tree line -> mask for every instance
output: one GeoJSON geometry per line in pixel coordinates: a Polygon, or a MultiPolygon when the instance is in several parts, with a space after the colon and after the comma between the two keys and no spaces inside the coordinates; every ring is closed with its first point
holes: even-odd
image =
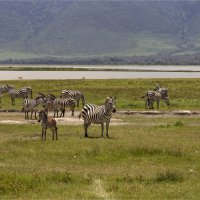
{"type": "Polygon", "coordinates": [[[26,59],[12,59],[12,58],[4,60],[0,60],[0,64],[49,64],[64,65],[62,64],[71,65],[124,65],[199,65],[200,63],[200,53],[195,53],[197,54],[183,54],[179,55],[167,54],[161,54],[146,56],[114,56],[110,57],[106,56],[102,57],[89,57],[85,58],[79,57],[68,58],[56,57],[34,58],[26,59]]]}

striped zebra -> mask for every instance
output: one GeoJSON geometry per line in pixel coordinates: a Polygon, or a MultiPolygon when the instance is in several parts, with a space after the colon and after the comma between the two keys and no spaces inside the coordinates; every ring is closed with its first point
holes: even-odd
{"type": "Polygon", "coordinates": [[[23,90],[27,90],[27,95],[30,95],[31,100],[32,98],[32,88],[28,86],[29,87],[24,87],[20,89],[23,90]]]}
{"type": "Polygon", "coordinates": [[[8,85],[1,85],[0,88],[0,102],[1,104],[1,99],[3,95],[3,93],[8,93],[9,88],[12,89],[15,87],[8,85]]]}
{"type": "Polygon", "coordinates": [[[10,89],[14,89],[14,86],[10,85],[1,85],[0,88],[0,93],[8,93],[10,89]]]}
{"type": "Polygon", "coordinates": [[[91,104],[88,104],[84,106],[80,114],[79,113],[79,118],[83,117],[84,123],[85,138],[86,137],[88,137],[88,132],[87,130],[91,123],[96,124],[101,124],[101,137],[103,137],[104,127],[104,123],[106,123],[106,136],[109,137],[108,133],[109,125],[112,116],[112,112],[116,112],[115,103],[115,101],[116,97],[107,97],[106,102],[105,100],[105,105],[100,106],[91,104]]]}
{"type": "Polygon", "coordinates": [[[63,98],[72,98],[76,100],[77,101],[77,105],[79,108],[79,102],[81,99],[83,107],[85,104],[85,99],[84,95],[81,91],[77,90],[63,90],[61,93],[60,97],[63,98]]]}
{"type": "Polygon", "coordinates": [[[37,110],[37,106],[40,104],[43,104],[44,102],[42,98],[31,99],[25,98],[27,99],[24,99],[23,105],[22,112],[25,112],[25,119],[29,119],[29,117],[28,113],[31,112],[31,120],[32,118],[33,112],[35,115],[35,119],[37,119],[36,114],[37,110]]]}
{"type": "Polygon", "coordinates": [[[68,107],[69,107],[72,112],[72,114],[70,115],[74,116],[75,102],[76,104],[75,99],[71,98],[58,98],[53,101],[53,102],[54,118],[57,113],[57,118],[58,116],[58,111],[60,110],[61,112],[60,117],[64,117],[65,113],[65,108],[68,107]]]}
{"type": "Polygon", "coordinates": [[[46,100],[45,105],[44,103],[44,108],[45,112],[48,112],[48,110],[53,110],[54,112],[54,117],[58,116],[59,109],[61,112],[60,117],[64,117],[65,113],[65,108],[68,107],[69,107],[72,112],[72,116],[74,116],[75,102],[76,104],[75,99],[71,98],[66,98],[68,99],[62,98],[57,98],[53,100],[46,100]]]}
{"type": "Polygon", "coordinates": [[[10,89],[9,92],[9,94],[11,98],[11,101],[12,105],[15,105],[15,98],[24,98],[22,99],[28,98],[28,92],[26,88],[22,88],[18,90],[14,89],[10,89]]]}
{"type": "Polygon", "coordinates": [[[159,87],[161,86],[158,84],[156,84],[156,86],[154,90],[155,91],[157,91],[161,93],[161,94],[168,93],[168,89],[166,88],[159,87]]]}
{"type": "Polygon", "coordinates": [[[169,104],[169,99],[168,95],[166,91],[161,92],[155,91],[149,91],[143,96],[142,97],[142,98],[146,98],[145,103],[145,108],[153,109],[153,105],[155,100],[157,103],[157,109],[159,109],[159,104],[162,99],[168,106],[169,104]]]}
{"type": "Polygon", "coordinates": [[[39,113],[39,117],[38,122],[41,122],[42,129],[41,140],[46,140],[46,131],[49,127],[51,130],[53,135],[52,137],[53,141],[55,139],[57,140],[58,138],[57,133],[57,129],[58,129],[56,125],[56,120],[52,117],[48,117],[46,113],[44,111],[40,111],[39,113]]]}

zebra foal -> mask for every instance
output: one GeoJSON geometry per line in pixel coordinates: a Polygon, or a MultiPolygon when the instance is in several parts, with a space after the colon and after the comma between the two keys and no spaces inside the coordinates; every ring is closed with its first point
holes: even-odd
{"type": "Polygon", "coordinates": [[[57,133],[57,129],[58,129],[56,124],[56,120],[52,117],[48,117],[46,113],[44,111],[40,111],[39,113],[39,117],[38,122],[41,122],[42,129],[41,140],[46,140],[46,132],[48,128],[50,128],[52,132],[53,135],[52,136],[53,141],[55,139],[57,140],[58,138],[57,133]]]}
{"type": "Polygon", "coordinates": [[[112,112],[116,112],[115,103],[115,101],[116,97],[107,97],[106,102],[105,100],[105,105],[100,106],[92,104],[88,104],[84,106],[80,114],[79,113],[79,118],[81,118],[81,115],[84,121],[84,125],[85,137],[88,137],[88,127],[92,124],[90,123],[97,124],[101,124],[101,137],[103,137],[104,129],[104,123],[106,123],[106,136],[109,137],[108,132],[110,121],[112,116],[112,112]]]}

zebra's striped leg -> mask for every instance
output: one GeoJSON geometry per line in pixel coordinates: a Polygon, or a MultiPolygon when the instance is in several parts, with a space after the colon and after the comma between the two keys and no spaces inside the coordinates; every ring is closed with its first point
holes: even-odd
{"type": "Polygon", "coordinates": [[[91,123],[84,123],[85,136],[86,137],[88,137],[88,133],[87,130],[91,123]]]}
{"type": "Polygon", "coordinates": [[[52,135],[52,140],[56,140],[55,139],[57,140],[57,127],[53,127],[55,126],[51,127],[52,135]]]}
{"type": "Polygon", "coordinates": [[[31,121],[32,119],[33,111],[31,111],[31,121]]]}
{"type": "Polygon", "coordinates": [[[55,132],[56,140],[58,140],[57,129],[57,127],[55,127],[55,132]]]}
{"type": "Polygon", "coordinates": [[[103,137],[104,127],[104,123],[101,123],[101,130],[102,132],[101,137],[103,137]]]}
{"type": "Polygon", "coordinates": [[[46,140],[46,127],[44,130],[44,140],[46,140]]]}
{"type": "Polygon", "coordinates": [[[43,141],[44,139],[44,129],[42,128],[41,140],[43,141]]]}
{"type": "Polygon", "coordinates": [[[52,139],[53,141],[55,136],[55,132],[54,128],[51,128],[52,134],[52,139]]]}
{"type": "Polygon", "coordinates": [[[15,105],[15,98],[11,97],[12,106],[13,105],[15,105]]]}
{"type": "Polygon", "coordinates": [[[70,107],[70,109],[72,112],[71,116],[74,116],[74,110],[75,106],[71,106],[73,107],[70,107]]]}
{"type": "Polygon", "coordinates": [[[157,109],[159,109],[159,101],[157,101],[157,109]]]}
{"type": "Polygon", "coordinates": [[[109,137],[108,133],[109,125],[110,121],[107,121],[106,124],[106,136],[109,137]]]}
{"type": "Polygon", "coordinates": [[[25,119],[29,119],[28,111],[25,111],[25,119]]]}
{"type": "Polygon", "coordinates": [[[60,117],[64,117],[65,113],[65,109],[61,109],[61,112],[60,117]]]}

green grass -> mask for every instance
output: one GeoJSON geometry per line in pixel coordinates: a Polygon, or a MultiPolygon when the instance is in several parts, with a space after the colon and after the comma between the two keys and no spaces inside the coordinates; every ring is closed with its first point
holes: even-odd
{"type": "MultiPolygon", "coordinates": [[[[57,96],[60,96],[61,91],[64,89],[77,89],[82,91],[85,95],[87,103],[103,104],[107,96],[117,96],[117,109],[134,110],[140,110],[144,109],[144,101],[140,97],[144,95],[147,91],[155,88],[156,83],[159,83],[162,87],[166,87],[169,89],[170,105],[169,107],[163,102],[160,103],[160,109],[163,110],[189,109],[194,110],[200,110],[200,79],[141,79],[113,80],[87,80],[83,79],[84,80],[30,80],[8,81],[0,81],[0,85],[3,84],[10,84],[15,86],[15,88],[18,88],[26,86],[31,86],[33,90],[33,97],[39,92],[48,93],[52,93],[57,96]]],[[[11,106],[11,101],[9,96],[6,93],[2,98],[1,109],[8,109],[10,108],[21,109],[22,105],[22,99],[16,99],[16,106],[11,106]]]]}
{"type": "MultiPolygon", "coordinates": [[[[49,129],[47,133],[47,141],[41,142],[41,127],[39,123],[22,125],[0,124],[0,196],[4,199],[120,199],[199,199],[200,161],[199,157],[200,149],[199,116],[183,116],[147,116],[114,114],[114,118],[119,119],[128,124],[124,125],[110,126],[109,133],[110,139],[100,137],[100,126],[92,125],[89,129],[89,139],[83,138],[83,125],[58,125],[59,141],[53,141],[49,129]]],[[[34,96],[40,91],[45,93],[49,92],[59,96],[62,89],[78,89],[84,92],[87,102],[91,103],[102,104],[107,96],[117,96],[117,110],[144,109],[144,103],[140,98],[148,89],[153,89],[156,83],[168,88],[171,104],[169,108],[162,102],[160,107],[164,110],[186,109],[199,110],[200,88],[199,79],[135,79],[129,80],[61,80],[27,81],[23,80],[15,81],[1,81],[0,84],[11,84],[18,88],[29,85],[33,88],[34,96]]],[[[18,99],[13,107],[7,94],[2,97],[1,109],[15,108],[20,110],[22,106],[22,100],[18,99]]],[[[6,119],[19,120],[25,119],[23,113],[0,113],[0,120],[6,119]]]]}
{"type": "Polygon", "coordinates": [[[80,124],[75,126],[69,125],[59,125],[59,141],[52,141],[50,131],[48,131],[46,142],[41,142],[40,137],[41,128],[39,124],[19,125],[0,125],[0,134],[0,194],[3,199],[97,199],[106,199],[104,198],[116,199],[198,199],[199,194],[200,176],[199,169],[200,163],[199,156],[200,148],[199,125],[197,124],[198,118],[179,118],[145,117],[125,116],[116,115],[113,117],[122,119],[125,122],[132,122],[132,124],[119,126],[110,126],[110,139],[100,138],[100,126],[93,125],[89,129],[89,135],[92,137],[88,139],[83,138],[83,128],[80,124]],[[180,121],[184,126],[177,126],[176,121],[180,121]]]}

